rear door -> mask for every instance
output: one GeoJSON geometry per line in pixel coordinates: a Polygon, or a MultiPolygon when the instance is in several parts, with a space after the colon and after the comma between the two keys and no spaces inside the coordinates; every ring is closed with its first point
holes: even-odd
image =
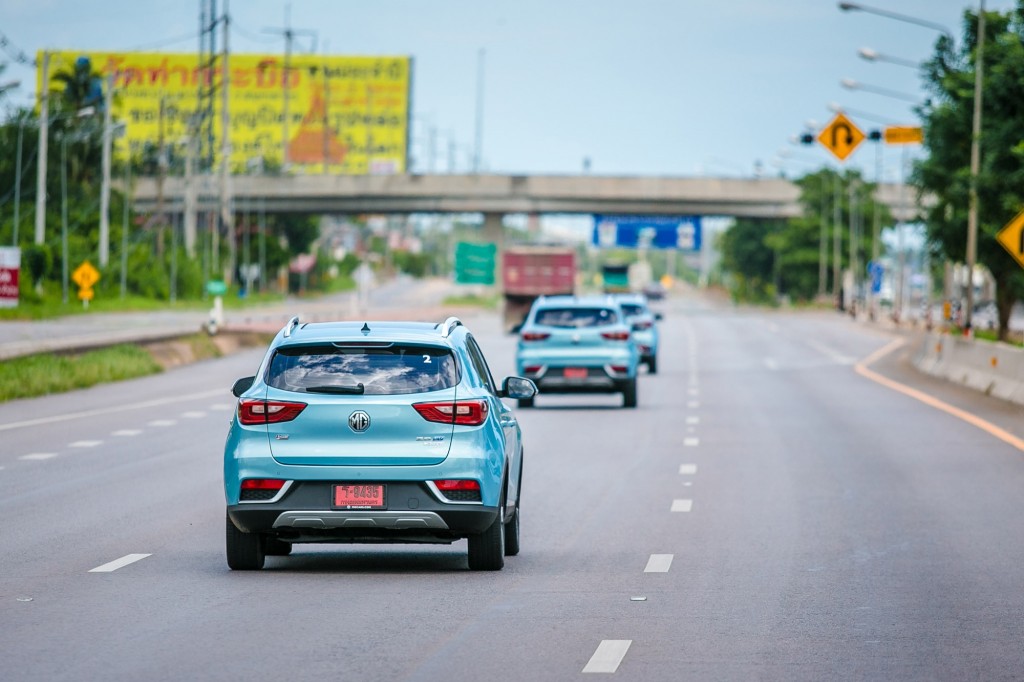
{"type": "Polygon", "coordinates": [[[450,349],[438,346],[391,344],[368,346],[321,345],[281,347],[271,361],[268,373],[268,399],[304,402],[307,406],[293,421],[269,424],[270,446],[274,459],[282,464],[318,466],[385,466],[438,464],[447,457],[454,428],[452,424],[429,422],[413,408],[414,403],[454,401],[459,377],[456,361],[450,349]]]}

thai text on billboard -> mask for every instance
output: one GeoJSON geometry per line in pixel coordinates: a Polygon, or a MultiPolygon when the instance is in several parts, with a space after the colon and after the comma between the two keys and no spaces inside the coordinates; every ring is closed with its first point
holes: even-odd
{"type": "MultiPolygon", "coordinates": [[[[288,102],[288,165],[321,172],[326,157],[330,174],[404,173],[407,169],[412,59],[406,56],[373,57],[293,55],[286,70],[283,55],[231,54],[229,61],[229,102],[231,165],[236,172],[259,158],[278,164],[284,161],[284,115],[286,90],[288,102]]],[[[90,59],[92,72],[104,77],[114,73],[114,119],[125,124],[124,136],[117,141],[117,154],[137,156],[161,141],[183,157],[190,122],[196,112],[200,86],[220,88],[222,67],[201,68],[198,53],[98,52],[58,51],[50,53],[49,90],[56,95],[65,91],[64,77],[74,73],[76,63],[83,57],[90,59]]],[[[213,97],[212,133],[219,153],[221,107],[219,94],[213,97]]],[[[42,53],[38,55],[37,88],[42,81],[42,53]]]]}
{"type": "Polygon", "coordinates": [[[0,247],[0,307],[17,307],[19,300],[20,247],[0,247]]]}

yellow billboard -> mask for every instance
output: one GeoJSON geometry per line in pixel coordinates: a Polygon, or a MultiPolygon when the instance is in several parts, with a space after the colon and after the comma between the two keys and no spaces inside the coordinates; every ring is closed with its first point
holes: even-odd
{"type": "MultiPolygon", "coordinates": [[[[325,158],[329,174],[386,174],[407,172],[412,58],[401,56],[368,57],[292,55],[287,68],[281,55],[231,54],[229,61],[230,160],[233,170],[241,172],[261,158],[276,166],[286,162],[298,172],[323,172],[325,158]],[[288,123],[284,124],[287,99],[288,123]]],[[[222,67],[220,59],[210,68],[201,68],[198,53],[91,52],[58,51],[49,53],[49,89],[56,94],[66,89],[60,74],[72,75],[81,57],[89,58],[92,72],[103,77],[114,74],[114,119],[125,124],[124,136],[118,141],[118,153],[136,156],[163,143],[181,155],[196,122],[200,88],[211,88],[213,108],[200,113],[212,114],[212,143],[205,127],[203,144],[215,149],[215,163],[219,163],[222,67]]],[[[37,87],[41,86],[43,53],[38,54],[37,87]]]]}

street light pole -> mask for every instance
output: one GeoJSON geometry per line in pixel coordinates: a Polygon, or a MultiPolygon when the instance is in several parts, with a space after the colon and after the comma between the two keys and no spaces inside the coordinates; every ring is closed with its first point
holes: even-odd
{"type": "Polygon", "coordinates": [[[975,76],[970,164],[970,180],[967,241],[966,254],[968,277],[964,330],[969,335],[972,329],[972,318],[974,298],[973,273],[976,260],[978,221],[978,177],[980,169],[980,140],[982,116],[983,79],[985,31],[985,0],[980,0],[977,31],[977,47],[975,63],[975,76]]]}
{"type": "Polygon", "coordinates": [[[34,244],[41,245],[45,242],[46,212],[46,183],[48,148],[49,109],[49,73],[50,55],[47,51],[42,55],[40,104],[38,158],[37,171],[36,206],[34,244]]]}
{"type": "Polygon", "coordinates": [[[843,11],[861,11],[933,29],[944,34],[951,40],[954,40],[951,32],[943,25],[911,16],[873,7],[867,6],[854,2],[838,2],[839,9],[843,11]]]}
{"type": "Polygon", "coordinates": [[[101,268],[106,267],[109,260],[109,245],[110,223],[109,213],[111,182],[111,151],[113,133],[112,128],[112,94],[114,83],[114,73],[107,75],[105,93],[102,137],[101,186],[99,232],[99,264],[101,268]]]}

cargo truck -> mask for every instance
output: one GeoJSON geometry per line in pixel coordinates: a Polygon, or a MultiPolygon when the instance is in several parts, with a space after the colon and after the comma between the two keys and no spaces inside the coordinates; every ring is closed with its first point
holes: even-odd
{"type": "Polygon", "coordinates": [[[575,293],[576,271],[576,254],[574,248],[559,246],[517,246],[506,248],[502,255],[502,280],[504,295],[504,305],[503,318],[506,331],[513,331],[522,323],[535,300],[541,295],[571,295],[575,293]]]}

